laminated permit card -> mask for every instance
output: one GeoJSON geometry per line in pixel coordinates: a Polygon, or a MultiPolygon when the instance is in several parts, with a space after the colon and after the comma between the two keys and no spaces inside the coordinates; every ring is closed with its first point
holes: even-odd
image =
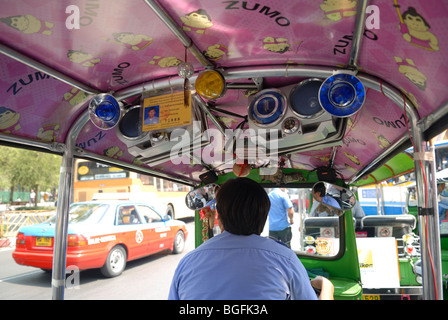
{"type": "Polygon", "coordinates": [[[148,131],[159,130],[187,125],[191,124],[191,97],[186,106],[184,102],[184,92],[178,92],[163,95],[145,98],[143,101],[143,116],[142,131],[148,131]]]}

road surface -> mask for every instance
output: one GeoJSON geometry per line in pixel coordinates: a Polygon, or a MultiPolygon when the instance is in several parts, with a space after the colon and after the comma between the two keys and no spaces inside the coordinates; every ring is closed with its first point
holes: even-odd
{"type": "MultiPolygon", "coordinates": [[[[179,261],[186,253],[194,249],[194,223],[192,219],[186,220],[189,234],[183,253],[175,255],[167,252],[128,262],[125,270],[120,276],[113,278],[105,278],[98,269],[79,272],[79,286],[73,282],[65,290],[65,300],[74,300],[79,299],[88,300],[92,299],[101,300],[129,299],[134,300],[142,299],[149,300],[167,300],[172,277],[179,261]]],[[[52,300],[51,285],[51,274],[36,268],[17,265],[12,258],[13,247],[5,249],[0,249],[0,300],[52,300]]]]}
{"type": "MultiPolygon", "coordinates": [[[[184,252],[177,255],[165,252],[137,260],[128,262],[125,271],[119,276],[115,278],[105,278],[98,269],[83,271],[79,273],[79,284],[74,283],[66,285],[64,300],[71,300],[81,299],[86,300],[104,300],[127,299],[136,300],[140,299],[149,300],[163,300],[167,299],[172,277],[181,258],[188,252],[194,249],[194,223],[192,218],[186,218],[187,228],[189,233],[184,252]]],[[[5,249],[0,249],[0,300],[47,300],[52,299],[51,286],[51,274],[36,268],[18,265],[12,258],[13,247],[5,249]]],[[[300,249],[300,237],[298,232],[299,218],[295,212],[295,223],[293,227],[293,239],[291,244],[294,249],[300,249]]],[[[268,222],[261,236],[268,236],[268,222]]]]}

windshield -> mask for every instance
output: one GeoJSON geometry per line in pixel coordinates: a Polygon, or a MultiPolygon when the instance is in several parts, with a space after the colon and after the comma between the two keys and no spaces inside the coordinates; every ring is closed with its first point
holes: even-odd
{"type": "Polygon", "coordinates": [[[267,236],[290,246],[296,253],[324,257],[331,257],[338,254],[340,245],[340,237],[341,231],[338,216],[319,215],[319,216],[311,214],[313,211],[313,198],[311,189],[299,188],[264,188],[269,196],[271,203],[271,207],[262,236],[267,236]],[[291,210],[287,210],[290,206],[291,210]]]}
{"type": "MultiPolygon", "coordinates": [[[[94,203],[90,204],[79,204],[75,203],[70,206],[69,217],[69,224],[97,224],[101,220],[109,205],[105,204],[94,203]]],[[[48,220],[47,223],[55,223],[56,219],[56,216],[54,216],[48,220]]]]}

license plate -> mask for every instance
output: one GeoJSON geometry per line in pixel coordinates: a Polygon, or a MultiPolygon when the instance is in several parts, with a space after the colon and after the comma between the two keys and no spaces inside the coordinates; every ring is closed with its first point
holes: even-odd
{"type": "Polygon", "coordinates": [[[36,246],[51,246],[51,237],[36,237],[36,246]]]}
{"type": "Polygon", "coordinates": [[[378,295],[363,295],[363,300],[380,300],[380,296],[378,295]]]}

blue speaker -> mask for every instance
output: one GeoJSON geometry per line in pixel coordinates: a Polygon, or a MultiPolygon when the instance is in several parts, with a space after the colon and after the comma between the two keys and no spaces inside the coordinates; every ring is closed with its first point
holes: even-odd
{"type": "Polygon", "coordinates": [[[360,110],[365,100],[365,90],[363,85],[359,79],[353,75],[345,73],[337,73],[325,80],[322,84],[319,90],[319,102],[323,109],[335,117],[348,117],[354,114],[360,110]]]}
{"type": "Polygon", "coordinates": [[[111,94],[99,94],[92,98],[89,104],[89,112],[90,118],[94,125],[99,128],[105,130],[111,129],[117,125],[122,115],[122,106],[120,102],[115,99],[111,94]]]}
{"type": "Polygon", "coordinates": [[[265,89],[256,94],[254,98],[250,104],[248,110],[248,114],[251,119],[257,124],[261,126],[269,126],[274,125],[280,121],[285,113],[287,104],[286,96],[279,90],[275,89],[265,89]]]}

